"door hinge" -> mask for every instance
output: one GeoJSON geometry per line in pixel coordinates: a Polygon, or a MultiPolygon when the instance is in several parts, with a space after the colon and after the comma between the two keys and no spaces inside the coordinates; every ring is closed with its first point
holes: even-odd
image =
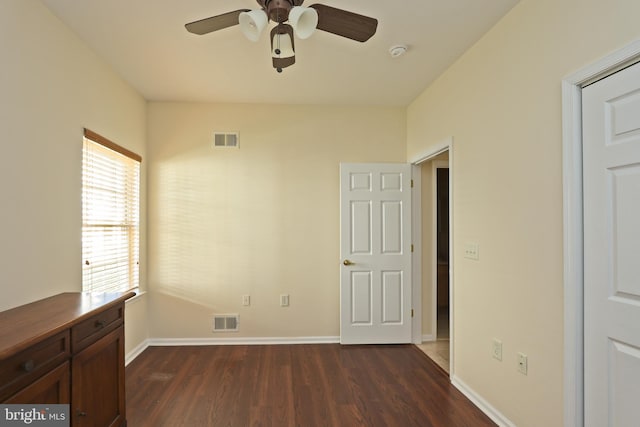
{"type": "Polygon", "coordinates": [[[412,178],[410,182],[411,188],[415,187],[414,186],[414,181],[412,178]]]}
{"type": "Polygon", "coordinates": [[[411,316],[413,319],[414,315],[414,309],[411,309],[411,316]]]}
{"type": "Polygon", "coordinates": [[[414,246],[415,245],[411,244],[411,251],[413,254],[414,250],[414,246]]]}

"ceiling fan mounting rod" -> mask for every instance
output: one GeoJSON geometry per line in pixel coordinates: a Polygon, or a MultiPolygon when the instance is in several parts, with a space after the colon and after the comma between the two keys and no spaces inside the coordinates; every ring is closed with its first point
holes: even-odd
{"type": "Polygon", "coordinates": [[[302,3],[302,1],[290,0],[263,0],[265,10],[270,20],[280,23],[287,22],[291,8],[298,5],[302,3]]]}

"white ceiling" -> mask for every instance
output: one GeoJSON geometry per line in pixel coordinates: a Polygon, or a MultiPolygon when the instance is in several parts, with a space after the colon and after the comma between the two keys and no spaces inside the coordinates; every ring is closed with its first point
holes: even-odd
{"type": "Polygon", "coordinates": [[[248,41],[237,26],[200,36],[186,32],[185,23],[243,8],[254,9],[259,7],[256,0],[42,0],[43,3],[148,100],[238,103],[333,104],[405,106],[418,96],[423,90],[516,4],[517,0],[309,0],[303,5],[308,6],[317,2],[375,18],[379,21],[377,33],[367,42],[360,43],[318,30],[307,40],[296,40],[296,63],[279,74],[272,68],[268,30],[257,43],[248,41]],[[405,55],[393,59],[389,54],[389,47],[403,43],[410,48],[405,55]]]}

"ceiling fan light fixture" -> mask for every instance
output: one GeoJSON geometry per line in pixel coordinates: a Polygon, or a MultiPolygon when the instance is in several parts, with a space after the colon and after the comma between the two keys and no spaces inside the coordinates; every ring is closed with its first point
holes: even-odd
{"type": "Polygon", "coordinates": [[[266,14],[263,10],[252,10],[252,11],[240,13],[238,19],[241,30],[247,39],[254,42],[258,41],[263,30],[266,26],[268,22],[268,18],[266,14]]]}
{"type": "Polygon", "coordinates": [[[293,45],[292,39],[289,34],[275,34],[272,43],[272,56],[279,58],[286,58],[295,56],[295,53],[293,45]]]}
{"type": "Polygon", "coordinates": [[[311,36],[314,32],[318,23],[318,14],[316,9],[299,6],[293,6],[289,13],[289,22],[295,31],[296,36],[301,39],[305,39],[311,36]]]}
{"type": "Polygon", "coordinates": [[[280,74],[283,69],[292,65],[295,63],[295,45],[293,28],[287,24],[280,24],[271,30],[271,45],[273,66],[280,74]]]}
{"type": "Polygon", "coordinates": [[[287,24],[279,24],[271,30],[271,42],[272,58],[287,58],[295,56],[295,46],[293,30],[291,26],[287,24]]]}

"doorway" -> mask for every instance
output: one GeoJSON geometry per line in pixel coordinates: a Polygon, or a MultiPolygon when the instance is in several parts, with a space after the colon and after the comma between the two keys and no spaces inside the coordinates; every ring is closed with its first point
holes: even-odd
{"type": "Polygon", "coordinates": [[[421,220],[424,232],[422,236],[423,249],[422,264],[424,272],[422,286],[423,290],[422,309],[424,319],[423,324],[424,334],[419,348],[446,372],[450,374],[451,360],[451,336],[450,319],[452,314],[450,292],[451,286],[450,273],[451,269],[450,260],[451,247],[450,214],[450,196],[449,151],[445,151],[433,158],[420,164],[422,177],[422,213],[421,220]]]}

